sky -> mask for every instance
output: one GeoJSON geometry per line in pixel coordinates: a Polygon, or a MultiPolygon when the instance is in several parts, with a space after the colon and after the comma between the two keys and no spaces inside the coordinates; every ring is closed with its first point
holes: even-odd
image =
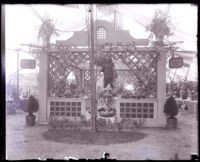
{"type": "MultiPolygon", "coordinates": [[[[16,58],[16,51],[10,49],[16,49],[21,48],[24,50],[19,52],[20,58],[32,58],[29,54],[29,50],[26,46],[21,46],[22,43],[28,43],[38,44],[37,39],[37,33],[40,26],[42,22],[39,18],[38,14],[43,17],[48,15],[51,19],[52,18],[56,28],[66,32],[60,32],[60,36],[57,37],[53,36],[50,42],[54,42],[57,40],[65,40],[72,36],[74,33],[69,31],[78,31],[84,29],[86,26],[86,10],[85,5],[79,5],[79,8],[73,8],[77,6],[63,5],[32,5],[6,5],[5,10],[5,20],[6,52],[6,73],[8,74],[12,73],[16,71],[17,63],[16,58]]],[[[145,29],[145,26],[150,23],[156,9],[169,10],[169,15],[174,26],[174,31],[175,35],[169,38],[169,40],[174,41],[185,41],[179,45],[181,50],[188,50],[197,51],[197,7],[193,5],[189,4],[155,4],[151,5],[129,4],[121,4],[119,5],[111,5],[107,7],[101,8],[97,10],[95,5],[94,8],[94,19],[101,19],[111,21],[113,21],[113,14],[112,9],[117,10],[117,23],[125,30],[129,30],[131,35],[135,38],[148,38],[149,34],[145,29]]],[[[34,71],[35,70],[21,70],[20,72],[22,73],[34,71]]]]}

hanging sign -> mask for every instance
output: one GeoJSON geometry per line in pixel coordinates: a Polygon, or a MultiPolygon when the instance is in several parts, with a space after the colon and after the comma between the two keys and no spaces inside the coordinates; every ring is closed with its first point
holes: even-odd
{"type": "Polygon", "coordinates": [[[171,58],[169,61],[169,68],[181,68],[183,65],[183,58],[181,57],[177,57],[175,58],[171,58]]]}
{"type": "Polygon", "coordinates": [[[21,68],[26,69],[35,69],[36,65],[36,61],[33,59],[22,59],[20,62],[20,64],[21,68]]]}

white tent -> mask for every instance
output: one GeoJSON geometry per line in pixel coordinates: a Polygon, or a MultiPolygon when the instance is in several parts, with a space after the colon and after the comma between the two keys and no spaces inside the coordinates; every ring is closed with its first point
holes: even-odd
{"type": "MultiPolygon", "coordinates": [[[[6,48],[26,48],[19,45],[23,43],[32,44],[37,44],[37,36],[39,27],[42,23],[39,17],[43,17],[45,15],[49,15],[50,19],[51,17],[55,23],[55,27],[60,30],[60,36],[53,36],[50,42],[55,42],[56,40],[60,40],[67,39],[73,35],[73,31],[78,31],[86,29],[86,17],[88,8],[85,7],[85,5],[75,5],[76,8],[70,8],[74,6],[68,5],[39,5],[6,5],[5,9],[6,41],[6,48]],[[36,15],[39,14],[40,16],[36,15]]],[[[190,4],[121,4],[117,5],[108,5],[107,11],[101,11],[95,8],[94,20],[99,19],[110,20],[110,22],[113,18],[114,9],[118,14],[118,22],[124,30],[129,30],[131,35],[136,38],[148,38],[149,34],[144,27],[149,24],[152,19],[154,15],[155,9],[161,9],[167,11],[172,18],[172,22],[175,27],[174,35],[168,39],[171,41],[185,41],[177,46],[182,50],[188,50],[197,51],[197,6],[190,4]]],[[[9,60],[6,64],[6,69],[12,71],[12,72],[16,71],[16,66],[12,66],[16,63],[16,52],[6,51],[6,59],[9,60]]],[[[188,79],[192,77],[195,79],[196,76],[197,66],[195,59],[194,58],[190,68],[188,79]]],[[[25,57],[21,51],[19,56],[25,57]]],[[[187,62],[187,59],[184,61],[187,62]]]]}

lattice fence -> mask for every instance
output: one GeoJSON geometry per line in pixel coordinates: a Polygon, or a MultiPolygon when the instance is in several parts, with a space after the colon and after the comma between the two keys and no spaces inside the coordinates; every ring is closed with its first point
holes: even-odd
{"type": "Polygon", "coordinates": [[[128,70],[119,70],[117,71],[119,78],[121,77],[126,80],[127,83],[134,85],[135,88],[136,86],[138,90],[144,93],[144,96],[150,96],[150,95],[155,98],[157,95],[157,66],[158,56],[159,54],[155,51],[146,51],[148,50],[140,51],[135,50],[131,51],[127,51],[129,52],[124,51],[106,52],[102,52],[102,55],[109,55],[115,60],[119,60],[119,59],[130,69],[128,70]]]}
{"type": "Polygon", "coordinates": [[[71,73],[69,72],[74,72],[76,81],[76,82],[79,86],[81,80],[80,76],[81,70],[77,68],[77,65],[79,60],[75,58],[77,57],[76,55],[74,56],[70,53],[65,52],[61,52],[59,53],[49,53],[48,56],[48,96],[58,96],[61,91],[64,91],[63,86],[65,87],[68,75],[71,73]]]}
{"type": "MultiPolygon", "coordinates": [[[[151,95],[156,98],[157,90],[157,58],[158,54],[156,51],[144,50],[140,51],[136,50],[130,51],[105,51],[100,53],[103,55],[110,55],[115,60],[119,60],[129,68],[127,71],[121,71],[120,69],[117,71],[118,75],[118,80],[121,76],[125,77],[126,81],[134,85],[136,87],[141,89],[139,90],[144,92],[146,97],[147,96],[151,95]]],[[[76,77],[77,84],[83,87],[87,86],[85,85],[90,85],[90,72],[79,66],[81,64],[89,64],[89,56],[88,52],[84,51],[75,51],[66,49],[64,50],[59,50],[59,52],[48,52],[48,92],[49,96],[58,96],[59,92],[63,90],[62,85],[66,81],[69,74],[73,71],[76,77]]],[[[102,75],[99,67],[95,67],[95,74],[96,82],[102,75]]]]}
{"type": "MultiPolygon", "coordinates": [[[[84,71],[84,80],[86,85],[91,84],[90,76],[90,72],[91,71],[88,70],[84,71]]],[[[103,75],[100,70],[100,68],[96,68],[98,69],[94,71],[94,75],[97,82],[99,78],[103,75]]]]}
{"type": "Polygon", "coordinates": [[[130,102],[120,102],[120,117],[123,118],[154,118],[154,114],[155,108],[154,108],[155,106],[153,102],[150,103],[146,102],[140,102],[136,103],[130,102]]]}

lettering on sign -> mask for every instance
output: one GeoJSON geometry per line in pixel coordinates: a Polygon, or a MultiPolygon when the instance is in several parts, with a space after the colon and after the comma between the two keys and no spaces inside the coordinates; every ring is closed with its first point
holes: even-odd
{"type": "Polygon", "coordinates": [[[20,64],[21,68],[26,69],[35,69],[36,65],[36,61],[32,59],[22,59],[20,62],[20,64]]]}
{"type": "Polygon", "coordinates": [[[178,57],[176,58],[171,58],[169,61],[169,67],[172,68],[181,68],[183,65],[183,58],[182,57],[178,57]]]}

